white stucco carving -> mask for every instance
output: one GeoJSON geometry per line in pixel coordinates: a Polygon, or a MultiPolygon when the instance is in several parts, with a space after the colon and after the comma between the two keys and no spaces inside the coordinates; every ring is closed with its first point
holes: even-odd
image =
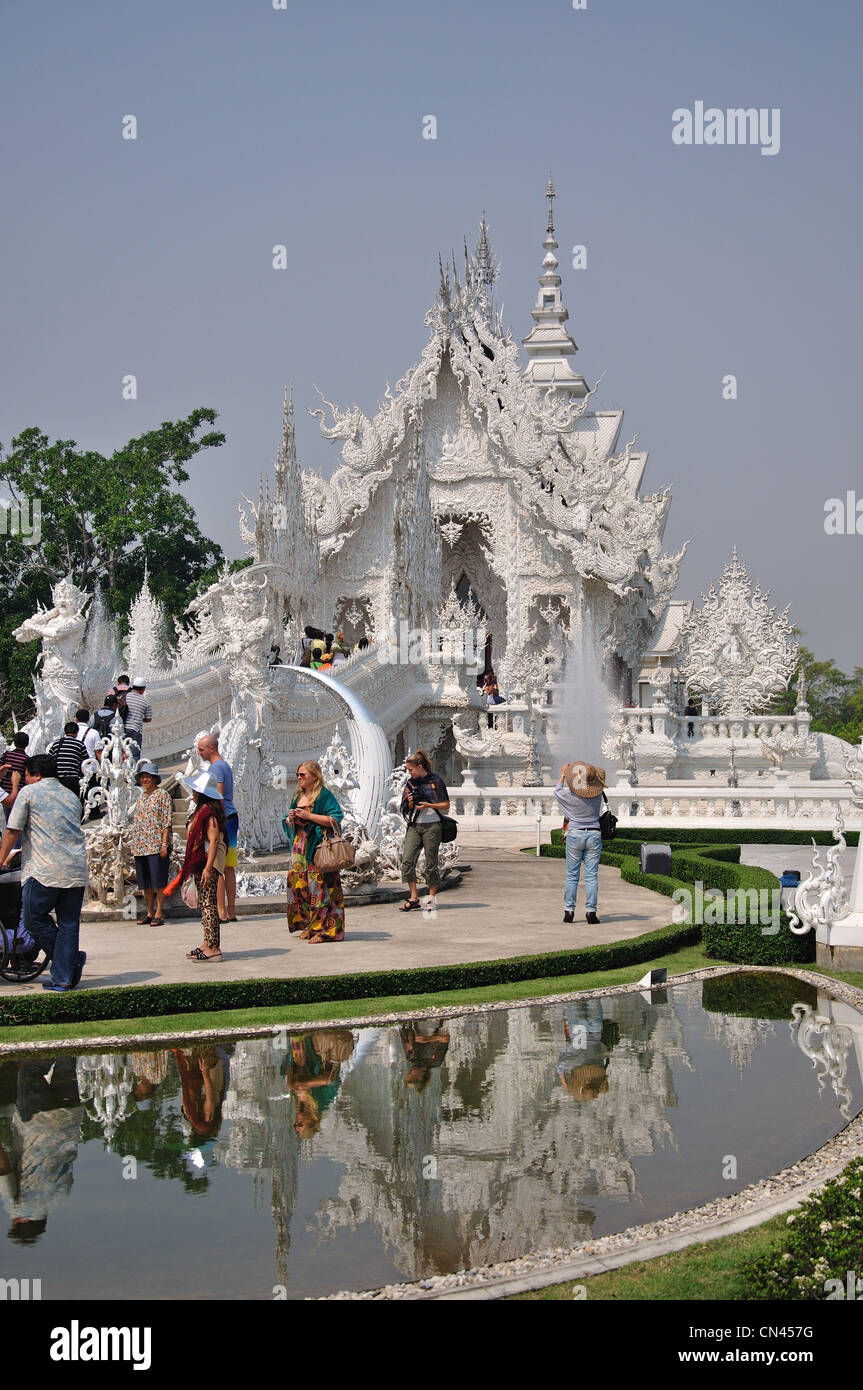
{"type": "Polygon", "coordinates": [[[681,633],[679,668],[688,688],[701,696],[711,710],[728,715],[749,715],[768,709],[775,697],[787,686],[799,661],[799,647],[793,636],[786,609],[780,613],[768,606],[769,595],[754,585],[734,548],[731,560],[725,566],[717,588],[712,584],[707,595],[702,595],[703,607],[692,612],[681,633]]]}

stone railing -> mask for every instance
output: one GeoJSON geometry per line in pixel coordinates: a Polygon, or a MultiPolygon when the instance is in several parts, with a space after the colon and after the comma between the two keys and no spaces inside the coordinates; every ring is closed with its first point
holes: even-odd
{"type": "Polygon", "coordinates": [[[671,737],[677,736],[681,741],[689,743],[710,739],[727,739],[760,741],[760,734],[775,734],[790,729],[800,738],[808,735],[812,716],[808,712],[783,715],[769,713],[751,716],[688,715],[675,713],[662,706],[639,708],[622,708],[619,714],[632,735],[658,733],[657,725],[661,725],[662,732],[671,737]],[[693,725],[693,734],[687,738],[689,724],[693,725]]]}
{"type": "MultiPolygon", "coordinates": [[[[811,784],[803,786],[774,786],[713,789],[663,786],[607,789],[609,805],[622,827],[651,823],[658,826],[686,824],[704,826],[721,821],[744,828],[767,828],[783,822],[788,828],[811,829],[832,829],[838,808],[853,829],[860,815],[854,810],[848,789],[839,784],[811,784]]],[[[466,828],[497,827],[508,824],[515,828],[534,826],[539,811],[543,817],[562,822],[563,814],[550,788],[449,787],[452,814],[466,823],[466,828]]]]}

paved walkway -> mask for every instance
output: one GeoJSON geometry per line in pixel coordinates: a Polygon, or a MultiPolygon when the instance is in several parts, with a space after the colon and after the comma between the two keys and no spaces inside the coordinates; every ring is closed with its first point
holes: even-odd
{"type": "MultiPolygon", "coordinates": [[[[599,866],[599,926],[586,925],[581,885],[575,924],[562,923],[562,900],[565,866],[561,859],[537,859],[519,852],[528,840],[523,831],[497,835],[494,847],[484,835],[463,837],[461,859],[472,866],[459,887],[442,893],[435,917],[416,912],[403,915],[394,904],[348,909],[345,942],[314,946],[288,934],[283,913],[244,917],[222,929],[223,962],[206,965],[186,960],[185,952],[202,942],[199,924],[186,918],[155,929],[120,920],[82,923],[80,943],[89,956],[81,988],[127,985],[338,974],[499,958],[579,947],[632,937],[668,924],[672,918],[669,899],[621,880],[618,870],[599,866]]],[[[0,985],[0,990],[15,993],[41,990],[41,978],[22,986],[0,985]]]]}

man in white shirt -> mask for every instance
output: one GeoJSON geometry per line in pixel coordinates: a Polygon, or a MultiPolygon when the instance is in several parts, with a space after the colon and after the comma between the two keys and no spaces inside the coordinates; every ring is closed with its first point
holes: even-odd
{"type": "Polygon", "coordinates": [[[101,762],[103,741],[97,730],[92,726],[90,712],[85,708],[79,708],[76,713],[76,719],[78,726],[77,738],[84,743],[87,751],[87,757],[97,763],[101,762]]]}
{"type": "Polygon", "coordinates": [[[42,949],[52,957],[50,981],[43,984],[43,989],[62,993],[77,987],[87,955],[79,950],[80,913],[89,879],[85,839],[81,827],[79,798],[57,780],[55,759],[45,754],[28,757],[25,786],[18,794],[0,844],[0,867],[6,862],[21,837],[24,927],[42,949]]]}

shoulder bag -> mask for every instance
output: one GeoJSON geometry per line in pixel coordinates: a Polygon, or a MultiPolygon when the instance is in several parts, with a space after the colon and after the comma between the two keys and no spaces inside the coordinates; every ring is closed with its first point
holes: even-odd
{"type": "Polygon", "coordinates": [[[340,828],[334,818],[330,817],[332,828],[324,827],[321,841],[315,853],[313,862],[315,867],[322,872],[327,873],[338,872],[352,867],[355,861],[356,853],[354,845],[340,834],[340,828]]]}
{"type": "Polygon", "coordinates": [[[602,841],[611,840],[615,837],[618,818],[610,811],[607,797],[604,790],[602,794],[606,809],[599,818],[599,824],[602,841]]]}
{"type": "Polygon", "coordinates": [[[451,817],[436,810],[441,826],[441,842],[446,843],[454,841],[457,837],[458,827],[456,820],[451,817]]]}

